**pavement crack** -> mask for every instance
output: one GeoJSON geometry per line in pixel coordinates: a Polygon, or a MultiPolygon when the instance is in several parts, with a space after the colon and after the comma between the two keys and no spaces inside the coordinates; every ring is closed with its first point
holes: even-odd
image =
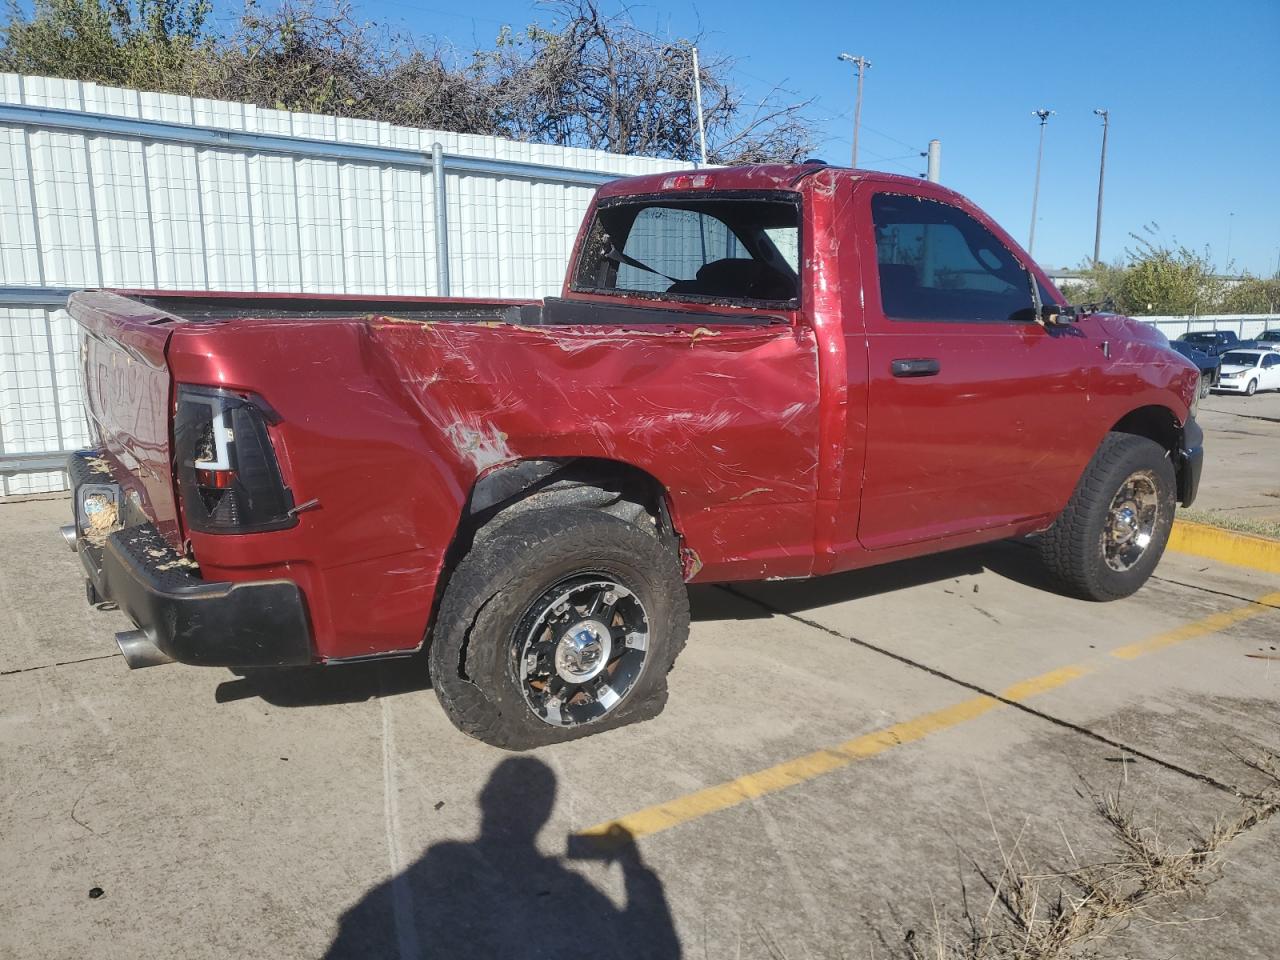
{"type": "Polygon", "coordinates": [[[1254,598],[1243,596],[1226,591],[1212,588],[1197,584],[1188,583],[1152,574],[1150,579],[1169,584],[1178,586],[1273,609],[1280,610],[1280,604],[1254,598]]]}
{"type": "Polygon", "coordinates": [[[39,671],[65,666],[108,659],[118,658],[122,655],[118,653],[107,654],[34,666],[0,671],[0,677],[39,671]]]}
{"type": "Polygon", "coordinates": [[[895,661],[991,699],[1062,728],[1086,737],[1135,757],[1145,760],[1175,774],[1205,784],[1238,799],[1248,799],[1249,794],[1208,774],[1196,771],[1106,736],[1084,726],[1046,712],[1024,703],[871,642],[847,635],[813,620],[782,609],[722,583],[719,588],[738,598],[754,604],[773,615],[782,616],[895,661]]]}
{"type": "Polygon", "coordinates": [[[1217,409],[1212,409],[1206,408],[1206,413],[1222,414],[1241,418],[1273,423],[1280,423],[1280,418],[1256,414],[1248,414],[1217,409]]]}

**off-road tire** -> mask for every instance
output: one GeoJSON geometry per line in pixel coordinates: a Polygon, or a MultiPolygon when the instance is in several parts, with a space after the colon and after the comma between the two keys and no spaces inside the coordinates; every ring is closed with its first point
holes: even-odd
{"type": "Polygon", "coordinates": [[[490,536],[477,536],[470,551],[456,567],[445,592],[430,641],[428,660],[432,684],[447,716],[459,730],[488,744],[511,750],[523,750],[585,736],[656,716],[667,702],[666,676],[687,639],[689,624],[688,598],[674,545],[631,523],[597,510],[569,507],[533,511],[506,521],[490,536]],[[613,576],[635,593],[649,615],[649,643],[642,672],[622,701],[597,720],[573,726],[551,725],[534,713],[524,698],[512,664],[511,650],[517,625],[533,602],[558,581],[578,573],[599,573],[613,576]]]}
{"type": "Polygon", "coordinates": [[[1146,582],[1162,556],[1172,527],[1176,494],[1176,475],[1167,451],[1150,439],[1122,433],[1111,433],[1106,436],[1086,468],[1064,511],[1039,539],[1040,555],[1055,584],[1065,593],[1093,601],[1108,601],[1130,596],[1146,582]],[[1126,479],[1139,470],[1149,470],[1156,480],[1158,511],[1151,541],[1133,567],[1122,571],[1112,569],[1104,560],[1103,539],[1112,502],[1126,479]]]}
{"type": "Polygon", "coordinates": [[[1257,379],[1251,379],[1248,383],[1244,392],[1244,395],[1249,397],[1254,396],[1257,391],[1257,379]]]}
{"type": "Polygon", "coordinates": [[[1199,388],[1199,397],[1203,399],[1209,396],[1213,385],[1210,376],[1202,375],[1199,388]]]}

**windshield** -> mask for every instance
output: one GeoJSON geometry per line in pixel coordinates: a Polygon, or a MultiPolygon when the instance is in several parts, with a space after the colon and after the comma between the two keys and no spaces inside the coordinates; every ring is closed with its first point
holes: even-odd
{"type": "Polygon", "coordinates": [[[1232,351],[1223,355],[1221,359],[1224,365],[1236,365],[1248,367],[1256,366],[1262,354],[1243,351],[1232,351]]]}
{"type": "Polygon", "coordinates": [[[1258,339],[1264,342],[1280,342],[1280,330],[1270,330],[1263,333],[1258,339]]]}

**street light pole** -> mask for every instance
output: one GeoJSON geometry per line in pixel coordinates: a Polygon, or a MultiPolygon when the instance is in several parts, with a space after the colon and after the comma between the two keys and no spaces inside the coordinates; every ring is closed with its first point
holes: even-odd
{"type": "Polygon", "coordinates": [[[941,142],[937,139],[931,139],[928,144],[926,156],[927,160],[926,173],[926,177],[929,182],[940,183],[941,142]]]}
{"type": "Polygon", "coordinates": [[[1104,108],[1096,108],[1094,113],[1102,118],[1103,126],[1098,192],[1093,263],[1096,268],[1100,261],[1100,244],[1103,208],[1103,195],[1107,144],[1109,125],[1109,110],[1104,108]]]}
{"type": "Polygon", "coordinates": [[[1231,270],[1231,254],[1234,212],[1230,212],[1228,216],[1228,229],[1226,251],[1226,262],[1223,268],[1227,271],[1231,270]]]}
{"type": "Polygon", "coordinates": [[[695,45],[692,49],[693,81],[695,98],[701,165],[706,167],[707,161],[707,155],[705,131],[698,51],[695,45]]]}
{"type": "Polygon", "coordinates": [[[847,53],[842,53],[837,56],[839,60],[853,64],[856,72],[855,114],[854,119],[852,153],[852,165],[855,169],[857,165],[860,119],[862,101],[864,72],[872,66],[871,62],[863,56],[854,56],[847,53]]]}
{"type": "Polygon", "coordinates": [[[1045,132],[1048,118],[1057,112],[1043,108],[1032,111],[1032,115],[1039,118],[1040,124],[1039,149],[1037,159],[1031,216],[1031,221],[1027,255],[1033,255],[1039,191],[1045,132]]]}

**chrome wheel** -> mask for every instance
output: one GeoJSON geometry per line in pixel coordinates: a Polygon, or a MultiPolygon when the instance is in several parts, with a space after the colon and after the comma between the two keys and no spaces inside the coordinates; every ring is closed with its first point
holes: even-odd
{"type": "Polygon", "coordinates": [[[649,641],[649,620],[643,605],[633,591],[605,575],[579,575],[557,583],[532,604],[515,630],[513,649],[515,672],[526,703],[541,720],[556,726],[572,726],[596,720],[613,710],[634,687],[643,669],[649,641]]]}
{"type": "Polygon", "coordinates": [[[1142,558],[1152,540],[1159,514],[1159,496],[1155,476],[1150,470],[1133,472],[1123,483],[1110,504],[1102,538],[1102,549],[1104,560],[1109,568],[1118,572],[1128,571],[1142,558]]]}

